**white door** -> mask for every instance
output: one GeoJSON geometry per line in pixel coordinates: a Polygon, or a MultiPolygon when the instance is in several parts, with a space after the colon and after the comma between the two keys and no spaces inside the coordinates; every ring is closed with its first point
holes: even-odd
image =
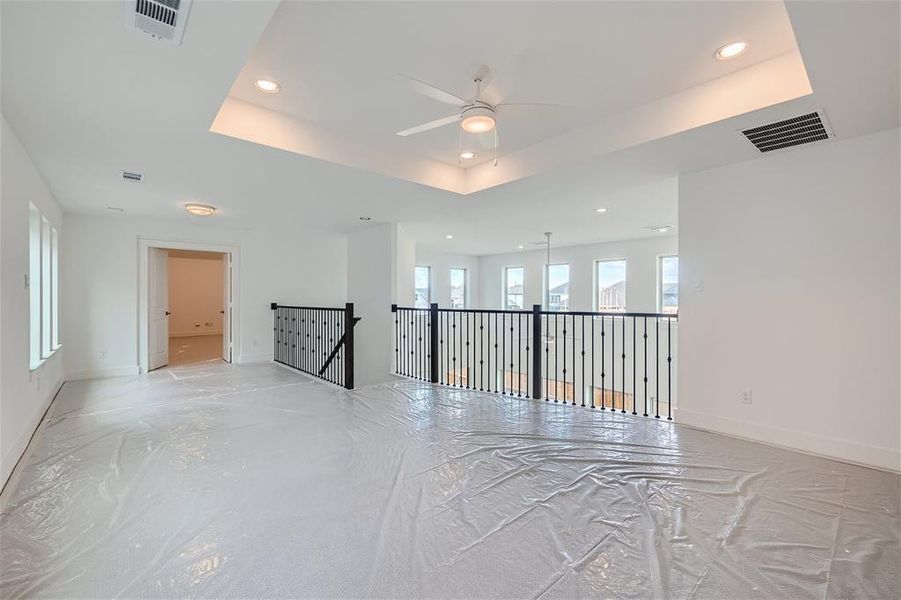
{"type": "Polygon", "coordinates": [[[223,268],[224,272],[223,281],[224,285],[223,296],[223,308],[221,311],[223,321],[222,325],[223,339],[222,357],[224,361],[231,362],[232,342],[232,276],[231,253],[225,253],[223,256],[223,268]]]}
{"type": "Polygon", "coordinates": [[[169,314],[168,305],[167,250],[158,248],[150,248],[149,265],[148,273],[149,305],[149,371],[167,365],[169,360],[168,351],[169,346],[168,341],[169,334],[168,319],[169,314]]]}

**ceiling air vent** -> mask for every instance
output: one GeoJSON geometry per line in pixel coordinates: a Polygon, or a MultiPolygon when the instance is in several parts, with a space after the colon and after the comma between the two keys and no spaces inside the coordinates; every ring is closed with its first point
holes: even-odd
{"type": "Polygon", "coordinates": [[[832,135],[824,115],[820,110],[810,113],[745,130],[741,132],[761,153],[765,153],[829,139],[832,135]]]}
{"type": "Polygon", "coordinates": [[[159,39],[164,39],[175,45],[180,45],[183,37],[185,25],[192,0],[125,0],[125,23],[127,28],[140,31],[159,39]]]}
{"type": "Polygon", "coordinates": [[[122,176],[124,180],[136,182],[143,182],[143,174],[141,173],[126,171],[122,171],[122,176]]]}

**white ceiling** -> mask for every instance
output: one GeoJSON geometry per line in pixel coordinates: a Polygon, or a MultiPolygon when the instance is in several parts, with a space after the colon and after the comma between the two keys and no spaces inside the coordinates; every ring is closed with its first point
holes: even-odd
{"type": "MultiPolygon", "coordinates": [[[[886,2],[791,2],[786,9],[813,94],[798,94],[792,83],[799,62],[791,52],[710,81],[710,69],[720,68],[709,56],[721,39],[747,35],[742,29],[723,32],[722,37],[695,44],[700,29],[670,38],[662,59],[669,64],[704,45],[706,56],[696,75],[684,70],[658,83],[659,69],[625,42],[614,50],[620,89],[607,96],[604,76],[575,60],[546,75],[556,63],[592,30],[581,23],[557,24],[571,29],[561,48],[537,51],[506,44],[520,38],[514,32],[495,36],[506,43],[455,55],[445,49],[453,35],[438,21],[417,22],[418,45],[408,51],[423,58],[384,70],[389,74],[402,70],[463,94],[452,82],[478,62],[494,62],[497,89],[510,97],[541,92],[543,85],[518,77],[520,62],[538,73],[564,81],[554,86],[560,96],[533,99],[577,101],[601,121],[575,122],[567,134],[528,145],[501,160],[496,181],[487,180],[490,164],[468,169],[473,181],[488,181],[464,195],[409,181],[407,158],[384,149],[377,168],[355,168],[276,148],[312,142],[296,138],[290,126],[275,148],[242,140],[300,114],[323,120],[316,131],[340,131],[328,140],[335,156],[351,155],[364,164],[373,157],[356,147],[378,142],[379,130],[351,125],[372,110],[367,94],[387,103],[394,92],[378,75],[350,88],[366,88],[359,96],[342,96],[342,109],[328,108],[328,96],[307,99],[309,86],[294,88],[295,79],[282,77],[284,100],[297,96],[297,113],[266,111],[243,124],[248,134],[235,137],[208,131],[228,94],[240,96],[249,61],[264,60],[269,32],[286,24],[270,21],[276,11],[304,11],[309,3],[195,1],[182,46],[174,47],[123,29],[119,2],[2,2],[2,110],[67,213],[106,214],[105,206],[122,206],[127,214],[197,222],[180,208],[187,200],[215,204],[220,210],[208,226],[267,227],[297,222],[340,233],[367,226],[358,216],[402,223],[420,243],[437,249],[470,254],[505,252],[553,230],[558,244],[651,236],[644,225],[676,223],[676,178],[681,173],[759,156],[735,131],[818,107],[824,109],[839,139],[898,126],[898,4],[886,2]],[[673,128],[674,100],[700,103],[699,89],[744,98],[755,73],[763,80],[787,85],[795,100],[709,108],[673,128]],[[144,171],[146,181],[137,185],[120,180],[121,169],[144,171]],[[769,67],[783,60],[785,80],[769,67]],[[593,212],[599,205],[610,209],[603,216],[593,212]],[[702,84],[680,92],[678,85],[702,84]],[[651,101],[630,110],[628,103],[651,101]]],[[[782,40],[786,10],[781,3],[729,3],[687,4],[691,23],[670,20],[676,33],[701,23],[749,24],[782,40]],[[770,30],[753,15],[776,14],[770,30]],[[728,20],[731,11],[748,11],[742,19],[728,20]]],[[[316,53],[316,76],[332,95],[346,84],[338,73],[353,62],[345,44],[316,53]]],[[[599,28],[607,35],[639,40],[644,30],[666,30],[640,2],[616,5],[641,15],[641,23],[624,11],[615,26],[599,28]]],[[[444,114],[428,100],[401,94],[410,108],[383,107],[390,118],[405,126],[444,114]]],[[[323,13],[365,11],[373,25],[392,4],[342,4],[308,8],[323,13]]],[[[377,45],[411,27],[400,14],[397,22],[371,27],[377,45]]],[[[333,23],[303,25],[324,33],[308,43],[327,43],[325,32],[339,33],[333,23]]],[[[493,13],[505,6],[516,15],[545,7],[491,3],[493,13]]],[[[749,62],[768,53],[768,45],[753,38],[749,62]]],[[[460,170],[430,156],[428,146],[418,158],[454,171],[460,170]]],[[[523,129],[523,145],[542,136],[538,127],[523,129]]],[[[556,38],[553,32],[534,37],[538,48],[556,38]]],[[[426,8],[404,3],[415,16],[426,8]]]]}
{"type": "MultiPolygon", "coordinates": [[[[395,74],[402,72],[468,99],[474,96],[473,76],[486,64],[491,71],[481,98],[495,104],[502,101],[559,103],[568,107],[524,108],[500,115],[501,156],[585,124],[797,50],[792,30],[783,5],[777,2],[739,3],[681,2],[486,3],[434,2],[404,3],[288,2],[281,4],[230,92],[232,97],[289,115],[381,152],[430,158],[457,167],[460,128],[452,125],[401,139],[395,132],[458,112],[453,107],[411,92],[395,74]],[[737,39],[751,40],[755,50],[732,61],[712,60],[715,48],[737,39]],[[253,85],[261,77],[281,82],[280,94],[261,94],[253,85]]],[[[475,145],[484,161],[491,155],[475,145]]]]}

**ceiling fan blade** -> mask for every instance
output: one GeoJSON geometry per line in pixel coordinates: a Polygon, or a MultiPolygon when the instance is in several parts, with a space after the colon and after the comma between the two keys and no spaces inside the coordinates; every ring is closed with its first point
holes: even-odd
{"type": "Polygon", "coordinates": [[[403,79],[410,86],[412,90],[420,94],[444,103],[460,107],[467,105],[467,101],[451,93],[409,76],[399,73],[397,75],[403,79]]]}
{"type": "Polygon", "coordinates": [[[407,136],[444,126],[458,121],[460,118],[460,114],[455,114],[407,129],[396,133],[399,136],[407,136]]]}

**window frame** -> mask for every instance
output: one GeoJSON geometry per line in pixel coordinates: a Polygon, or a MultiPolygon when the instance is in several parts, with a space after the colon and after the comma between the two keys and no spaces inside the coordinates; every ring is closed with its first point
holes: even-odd
{"type": "Polygon", "coordinates": [[[418,289],[416,285],[416,277],[418,269],[425,269],[427,273],[426,302],[425,308],[429,308],[432,301],[433,290],[432,289],[432,273],[430,265],[414,265],[414,308],[424,308],[419,306],[417,305],[417,293],[418,289]]]}
{"type": "Polygon", "coordinates": [[[657,313],[678,314],[679,306],[678,275],[676,283],[677,285],[676,303],[675,312],[671,313],[666,313],[663,304],[664,294],[663,287],[664,283],[663,278],[663,263],[665,259],[675,258],[677,261],[677,274],[679,267],[679,254],[665,254],[657,256],[657,313]]]}
{"type": "Polygon", "coordinates": [[[59,329],[59,234],[57,229],[42,211],[33,202],[29,202],[28,243],[28,274],[27,283],[29,296],[28,309],[29,344],[28,349],[29,370],[33,371],[37,369],[57,351],[62,345],[59,329]]]}
{"type": "Polygon", "coordinates": [[[567,296],[566,307],[552,312],[566,312],[571,310],[571,301],[570,303],[572,281],[571,276],[571,263],[567,262],[560,263],[552,263],[544,265],[543,300],[543,306],[545,311],[551,311],[550,304],[550,269],[553,267],[565,266],[567,271],[567,296]]]}
{"type": "Polygon", "coordinates": [[[503,267],[502,278],[502,310],[525,310],[525,267],[512,265],[503,267]],[[522,273],[522,293],[520,294],[522,297],[522,307],[519,309],[513,309],[509,308],[508,295],[508,286],[507,284],[509,271],[513,269],[519,269],[522,273]]]}
{"type": "Polygon", "coordinates": [[[467,309],[469,306],[469,276],[468,269],[464,267],[449,267],[449,292],[450,308],[467,309]],[[454,307],[453,288],[453,275],[454,271],[462,271],[463,275],[463,292],[462,307],[454,307]]]}
{"type": "Polygon", "coordinates": [[[629,274],[628,259],[625,257],[616,257],[612,258],[594,259],[594,271],[593,278],[594,282],[593,289],[593,307],[596,312],[607,312],[628,313],[628,278],[629,274]],[[601,263],[609,263],[611,262],[620,262],[624,263],[625,271],[623,298],[623,307],[620,309],[602,309],[599,303],[600,299],[599,288],[600,281],[599,272],[599,267],[601,263]]]}

